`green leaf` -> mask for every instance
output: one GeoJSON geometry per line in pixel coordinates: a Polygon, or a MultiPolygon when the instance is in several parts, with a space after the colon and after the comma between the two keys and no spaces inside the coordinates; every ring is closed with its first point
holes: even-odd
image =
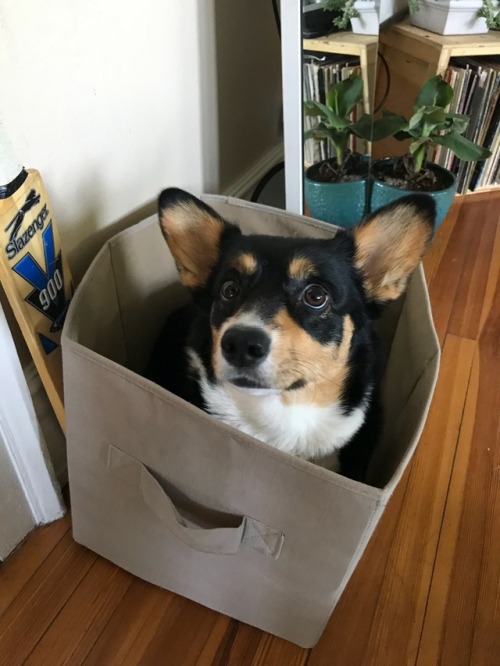
{"type": "Polygon", "coordinates": [[[438,87],[441,80],[441,76],[434,76],[426,81],[421,87],[415,101],[414,110],[427,106],[434,106],[438,91],[438,87]]]}
{"type": "Polygon", "coordinates": [[[373,117],[369,114],[364,114],[359,120],[353,121],[351,127],[352,133],[359,137],[369,141],[373,140],[372,139],[373,117]]]}
{"type": "Polygon", "coordinates": [[[403,129],[407,124],[406,119],[402,116],[395,114],[386,114],[381,118],[373,120],[371,131],[371,137],[362,137],[367,138],[372,141],[378,141],[393,135],[403,129]]]}
{"type": "Polygon", "coordinates": [[[449,104],[453,97],[453,90],[450,85],[443,80],[441,76],[438,75],[427,80],[422,86],[415,100],[414,111],[426,106],[437,106],[444,108],[449,104]]]}
{"type": "Polygon", "coordinates": [[[317,131],[315,127],[314,129],[310,129],[304,132],[304,140],[313,139],[315,138],[314,133],[317,131]]]}
{"type": "Polygon", "coordinates": [[[438,107],[434,107],[425,111],[423,118],[424,124],[429,125],[435,125],[444,124],[446,116],[443,108],[438,107]]]}
{"type": "Polygon", "coordinates": [[[431,144],[431,140],[426,137],[421,137],[415,141],[410,144],[409,150],[409,154],[413,157],[413,161],[416,174],[420,171],[425,160],[426,159],[427,151],[431,144]]]}
{"type": "Polygon", "coordinates": [[[409,147],[409,152],[413,155],[423,146],[430,142],[430,139],[427,137],[422,137],[412,142],[411,143],[409,147]]]}
{"type": "Polygon", "coordinates": [[[304,111],[305,115],[310,116],[320,116],[326,118],[328,117],[328,112],[330,111],[326,105],[316,101],[305,101],[304,104],[304,111]]]}
{"type": "Polygon", "coordinates": [[[319,102],[313,101],[304,102],[304,107],[305,115],[312,116],[320,116],[325,124],[334,128],[341,129],[349,126],[352,122],[347,118],[340,117],[325,105],[319,102]]]}
{"type": "Polygon", "coordinates": [[[341,130],[349,128],[352,122],[347,118],[343,118],[333,113],[331,113],[328,118],[328,125],[333,128],[341,130]]]}
{"type": "Polygon", "coordinates": [[[450,104],[453,99],[454,93],[453,88],[446,81],[442,80],[439,85],[435,104],[440,107],[444,109],[450,104]]]}
{"type": "Polygon", "coordinates": [[[446,114],[446,126],[449,131],[454,131],[460,134],[464,133],[470,121],[469,117],[462,114],[446,114]]]}
{"type": "Polygon", "coordinates": [[[445,116],[444,109],[436,107],[424,114],[421,134],[427,137],[434,134],[439,131],[446,129],[445,116]]]}
{"type": "Polygon", "coordinates": [[[334,129],[327,127],[323,125],[319,125],[318,127],[311,129],[304,133],[304,138],[307,139],[321,140],[325,139],[329,140],[336,148],[340,144],[345,143],[345,139],[346,133],[342,131],[338,131],[334,129]]]}
{"type": "Polygon", "coordinates": [[[329,90],[327,96],[327,105],[337,114],[341,116],[348,116],[356,105],[363,100],[363,81],[361,76],[355,74],[345,80],[340,81],[329,90]]]}
{"type": "Polygon", "coordinates": [[[410,119],[408,123],[408,129],[412,129],[418,126],[422,121],[425,112],[425,108],[420,108],[410,119]]]}
{"type": "Polygon", "coordinates": [[[317,101],[306,101],[304,104],[304,111],[305,115],[310,116],[316,116],[321,117],[323,122],[327,122],[334,125],[338,123],[343,124],[344,120],[340,118],[340,120],[336,114],[335,115],[329,107],[322,103],[317,101]]]}
{"type": "Polygon", "coordinates": [[[433,141],[450,149],[459,158],[466,161],[475,161],[485,159],[491,155],[491,152],[485,148],[474,143],[456,132],[450,132],[450,133],[440,136],[433,137],[433,141]]]}

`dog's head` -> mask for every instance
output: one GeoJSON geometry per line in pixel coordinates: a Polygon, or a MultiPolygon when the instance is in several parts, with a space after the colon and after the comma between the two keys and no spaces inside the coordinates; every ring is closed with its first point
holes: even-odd
{"type": "Polygon", "coordinates": [[[194,292],[195,297],[208,304],[212,331],[212,364],[216,378],[246,389],[279,391],[284,397],[313,390],[315,402],[330,404],[342,394],[349,371],[349,358],[354,339],[368,325],[371,304],[381,305],[397,298],[405,289],[410,275],[424,255],[431,239],[436,208],[431,198],[424,195],[409,195],[375,212],[352,231],[340,230],[329,240],[252,235],[246,236],[204,203],[181,190],[169,189],[162,192],[159,202],[161,227],[180,274],[181,281],[194,292]]]}

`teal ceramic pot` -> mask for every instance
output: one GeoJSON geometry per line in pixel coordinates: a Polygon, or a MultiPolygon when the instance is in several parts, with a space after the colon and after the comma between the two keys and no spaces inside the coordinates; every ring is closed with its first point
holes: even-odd
{"type": "Polygon", "coordinates": [[[313,179],[314,174],[324,162],[320,162],[313,165],[306,170],[304,182],[304,196],[306,204],[312,217],[319,220],[345,227],[352,227],[359,223],[365,214],[367,205],[367,177],[363,177],[358,180],[340,183],[320,182],[313,179]]]}
{"type": "MultiPolygon", "coordinates": [[[[445,217],[450,207],[456,192],[457,185],[455,176],[447,170],[435,164],[428,164],[428,166],[442,175],[443,181],[447,183],[447,188],[438,191],[426,192],[435,200],[437,211],[435,229],[439,226],[445,217]]],[[[386,184],[378,180],[372,176],[370,185],[371,191],[371,210],[373,211],[384,205],[402,197],[412,193],[412,191],[400,189],[386,184]]],[[[393,157],[373,162],[373,167],[381,163],[394,163],[393,157]]]]}

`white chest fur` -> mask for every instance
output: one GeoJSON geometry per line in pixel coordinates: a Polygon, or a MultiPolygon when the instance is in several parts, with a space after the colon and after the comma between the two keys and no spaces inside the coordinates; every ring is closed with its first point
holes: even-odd
{"type": "Polygon", "coordinates": [[[337,402],[324,407],[311,404],[284,404],[278,391],[240,389],[227,382],[214,385],[207,380],[205,371],[198,357],[190,349],[190,359],[192,367],[199,374],[202,393],[208,412],[230,425],[278,449],[309,460],[320,460],[330,456],[348,442],[362,425],[365,417],[366,405],[357,408],[345,415],[337,402]]]}

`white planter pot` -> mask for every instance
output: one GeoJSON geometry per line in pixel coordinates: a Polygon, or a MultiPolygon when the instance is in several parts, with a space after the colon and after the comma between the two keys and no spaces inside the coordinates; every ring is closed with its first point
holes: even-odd
{"type": "Polygon", "coordinates": [[[482,5],[482,0],[419,0],[420,9],[409,17],[411,24],[438,34],[447,35],[474,34],[480,34],[488,32],[485,18],[478,17],[477,13],[482,5]]]}
{"type": "Polygon", "coordinates": [[[408,4],[407,0],[380,0],[379,7],[379,23],[382,23],[390,18],[404,12],[408,10],[408,4]]]}
{"type": "Polygon", "coordinates": [[[371,35],[379,35],[379,6],[380,0],[375,0],[371,1],[367,0],[357,0],[354,5],[354,7],[360,14],[359,18],[354,18],[350,19],[353,33],[371,35]]]}

